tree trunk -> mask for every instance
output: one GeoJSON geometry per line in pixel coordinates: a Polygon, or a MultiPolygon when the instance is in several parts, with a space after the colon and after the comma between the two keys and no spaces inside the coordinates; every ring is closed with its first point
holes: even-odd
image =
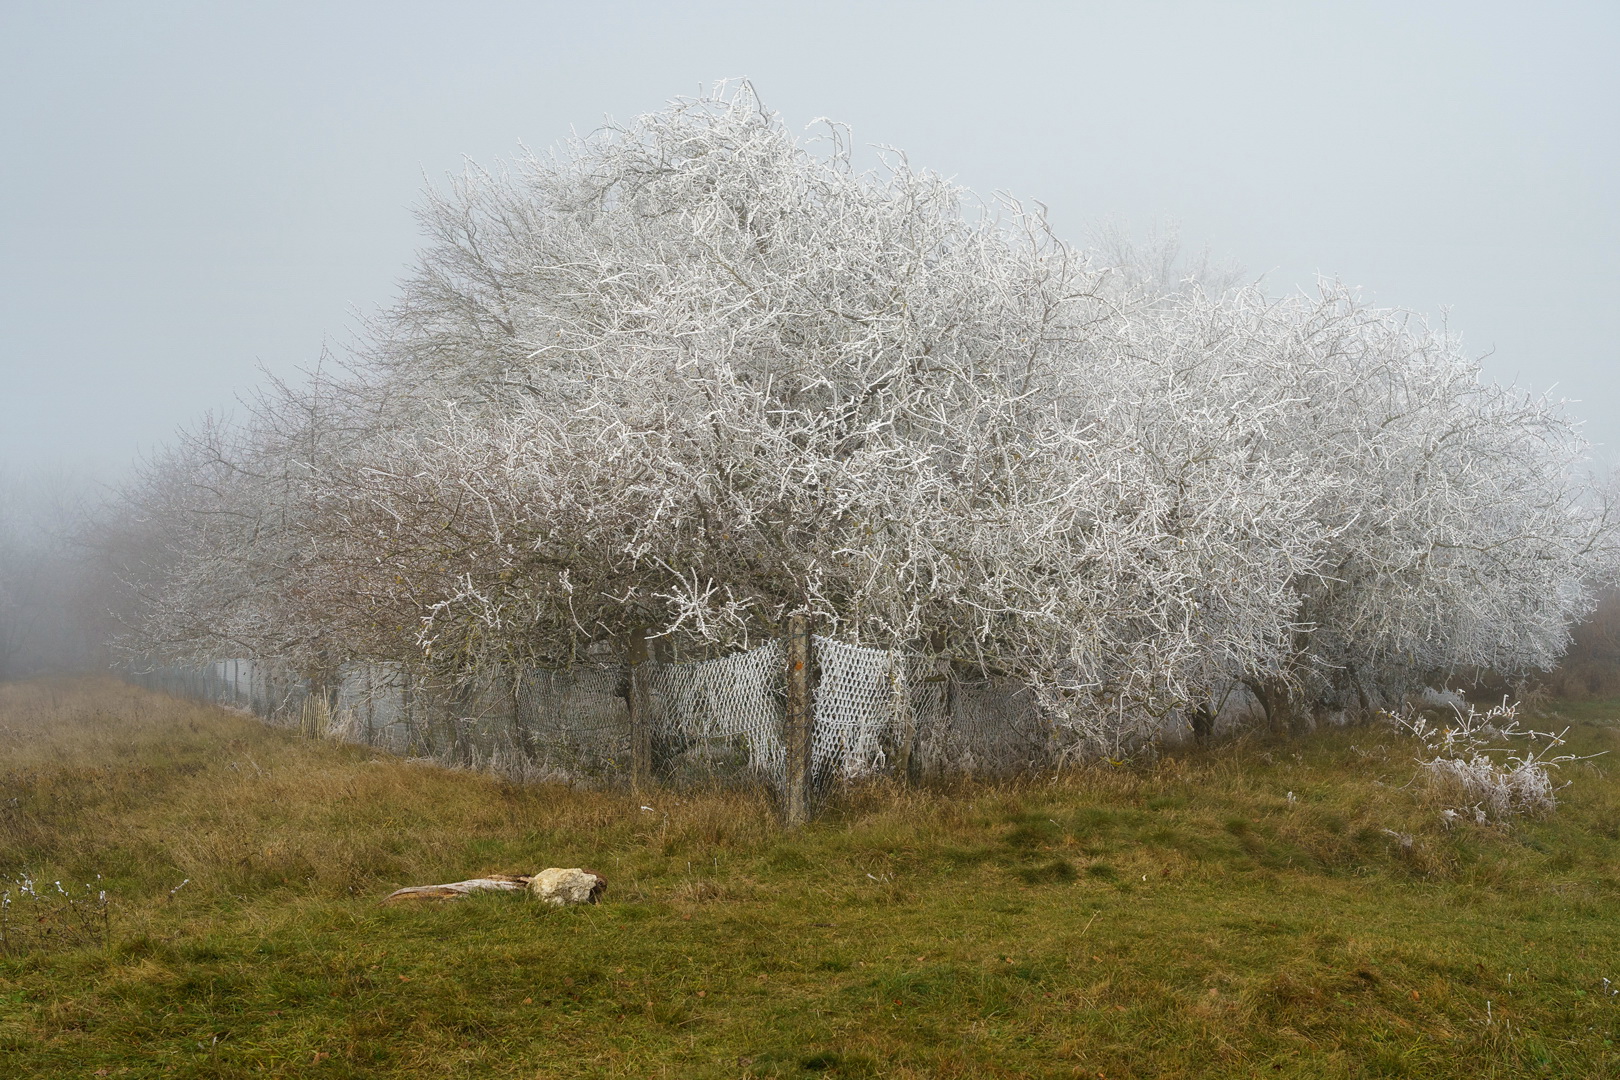
{"type": "Polygon", "coordinates": [[[1190,708],[1186,713],[1191,726],[1196,744],[1200,746],[1207,746],[1212,738],[1214,729],[1215,717],[1209,706],[1205,704],[1190,708]]]}
{"type": "Polygon", "coordinates": [[[1286,683],[1281,679],[1247,680],[1243,682],[1260,702],[1266,718],[1268,732],[1279,736],[1290,733],[1293,729],[1293,700],[1286,683]]]}

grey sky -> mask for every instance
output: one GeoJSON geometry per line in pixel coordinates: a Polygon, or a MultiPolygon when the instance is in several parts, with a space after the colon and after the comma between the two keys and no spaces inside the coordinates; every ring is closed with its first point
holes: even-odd
{"type": "Polygon", "coordinates": [[[1281,293],[1328,273],[1363,287],[1371,299],[1436,315],[1443,307],[1493,377],[1569,396],[1608,460],[1620,459],[1620,4],[1223,3],[761,4],[61,4],[0,1],[0,462],[64,463],[111,473],[203,411],[225,407],[258,381],[257,362],[286,374],[353,330],[352,311],[386,303],[418,240],[410,210],[426,178],[550,144],[570,130],[650,110],[724,76],[746,76],[795,129],[824,114],[852,125],[858,143],[885,143],[983,193],[999,189],[1047,204],[1060,233],[1075,240],[1113,214],[1138,231],[1173,219],[1190,245],[1242,264],[1281,293]]]}

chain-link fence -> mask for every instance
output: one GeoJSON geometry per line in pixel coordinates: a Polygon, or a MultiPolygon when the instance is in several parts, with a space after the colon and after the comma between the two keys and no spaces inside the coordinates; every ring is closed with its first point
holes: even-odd
{"type": "MultiPolygon", "coordinates": [[[[234,658],[200,666],[131,665],[128,677],[149,688],[247,710],[269,721],[406,755],[532,779],[610,783],[633,774],[638,722],[648,743],[651,775],[664,782],[759,783],[780,791],[784,784],[785,661],[783,643],[776,642],[704,662],[642,664],[636,671],[646,689],[640,718],[632,704],[630,669],[624,664],[584,664],[565,671],[510,669],[453,687],[437,687],[400,664],[383,662],[347,664],[319,689],[284,664],[234,658]]],[[[1057,760],[1054,732],[1028,693],[1012,687],[967,679],[898,653],[816,638],[811,734],[811,784],[822,792],[841,782],[887,772],[919,777],[958,774],[1001,775],[1038,769],[1057,760]]]]}

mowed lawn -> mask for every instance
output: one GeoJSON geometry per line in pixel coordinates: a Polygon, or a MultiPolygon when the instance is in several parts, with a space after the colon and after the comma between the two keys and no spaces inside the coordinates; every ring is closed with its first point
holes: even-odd
{"type": "MultiPolygon", "coordinates": [[[[1370,727],[1275,742],[1262,739],[1024,781],[917,789],[877,786],[843,794],[809,829],[783,832],[765,800],[750,793],[597,791],[515,784],[325,743],[102,678],[0,685],[0,871],[12,884],[0,970],[0,1075],[218,1077],[1612,1077],[1620,1074],[1620,755],[1565,768],[1564,806],[1553,820],[1447,832],[1413,777],[1413,745],[1370,727]],[[378,906],[393,887],[582,864],[610,881],[604,904],[564,910],[505,894],[423,909],[378,906]],[[41,899],[20,896],[15,880],[26,873],[41,899]]],[[[1588,754],[1620,746],[1606,707],[1584,705],[1572,746],[1588,754]]]]}

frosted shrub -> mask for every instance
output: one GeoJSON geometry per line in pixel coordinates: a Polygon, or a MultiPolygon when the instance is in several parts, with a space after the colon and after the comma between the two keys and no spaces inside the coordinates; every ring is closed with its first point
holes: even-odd
{"type": "Polygon", "coordinates": [[[1442,806],[1441,815],[1448,827],[1460,821],[1503,821],[1517,815],[1544,817],[1556,810],[1556,793],[1568,784],[1554,782],[1551,770],[1580,756],[1552,753],[1564,744],[1568,728],[1557,734],[1521,728],[1517,717],[1519,703],[1504,700],[1481,713],[1472,705],[1452,706],[1453,717],[1442,725],[1412,708],[1383,715],[1395,728],[1422,741],[1426,754],[1418,758],[1419,778],[1442,806]]]}

